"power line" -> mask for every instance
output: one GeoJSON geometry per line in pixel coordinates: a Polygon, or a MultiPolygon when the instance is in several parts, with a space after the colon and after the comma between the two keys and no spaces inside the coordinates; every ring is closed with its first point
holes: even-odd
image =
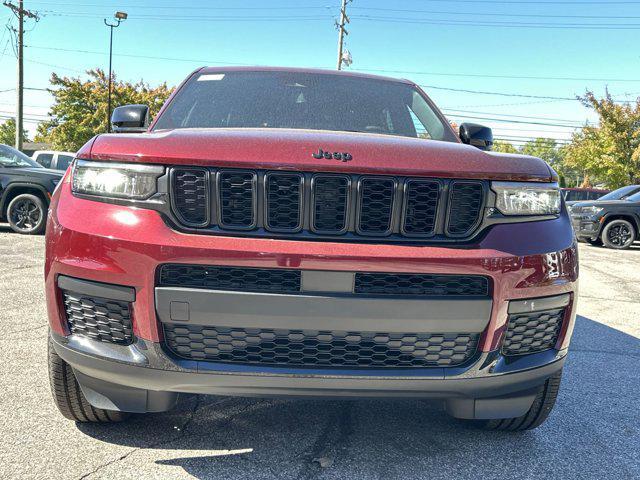
{"type": "MultiPolygon", "coordinates": [[[[292,16],[293,15],[282,16],[252,16],[240,15],[223,17],[222,16],[184,15],[138,14],[130,19],[135,21],[142,20],[190,21],[223,22],[260,22],[287,21],[291,22],[310,21],[325,21],[333,16],[328,14],[320,15],[292,16]]],[[[85,18],[103,18],[103,14],[84,12],[70,12],[62,11],[46,10],[42,13],[47,16],[85,18]]]]}
{"type": "Polygon", "coordinates": [[[358,68],[357,70],[368,72],[392,73],[399,74],[422,75],[445,76],[465,77],[515,79],[539,80],[568,81],[590,81],[613,82],[640,82],[640,78],[636,79],[623,78],[581,77],[549,77],[539,76],[517,75],[493,74],[461,73],[424,71],[412,71],[396,70],[382,69],[358,68]]]}
{"type": "MultiPolygon", "coordinates": [[[[292,6],[244,7],[234,7],[188,6],[137,5],[130,5],[128,2],[125,7],[130,10],[137,9],[150,9],[155,10],[159,9],[182,10],[300,10],[304,9],[309,10],[313,9],[318,10],[318,9],[339,8],[341,5],[305,6],[292,6]]],[[[35,4],[63,6],[84,7],[100,7],[105,8],[109,6],[103,4],[87,3],[68,3],[33,0],[30,2],[35,4]]]]}
{"type": "Polygon", "coordinates": [[[569,128],[571,129],[582,128],[582,126],[575,126],[545,122],[504,119],[481,116],[468,115],[460,114],[447,114],[446,117],[452,117],[462,119],[474,119],[508,123],[515,124],[534,125],[551,126],[563,128],[569,128]]]}
{"type": "Polygon", "coordinates": [[[379,17],[364,15],[353,15],[353,19],[376,22],[403,24],[414,24],[437,25],[479,27],[522,28],[551,29],[605,30],[636,30],[640,29],[640,23],[630,24],[612,24],[594,23],[590,24],[586,23],[538,23],[516,22],[480,21],[450,20],[399,18],[379,17]]]}
{"type": "Polygon", "coordinates": [[[443,108],[444,111],[453,112],[462,112],[463,114],[470,113],[474,114],[491,115],[495,115],[503,117],[514,118],[521,118],[539,120],[564,122],[573,123],[578,122],[575,120],[571,120],[555,118],[544,117],[530,116],[526,116],[510,114],[506,114],[494,112],[485,112],[469,110],[451,109],[443,108]]]}
{"type": "Polygon", "coordinates": [[[579,99],[576,97],[562,97],[548,96],[536,95],[522,94],[499,92],[482,91],[476,90],[455,88],[438,86],[434,85],[418,85],[425,88],[430,88],[438,90],[451,91],[463,93],[490,95],[502,96],[509,97],[530,98],[541,99],[564,100],[568,100],[575,101],[579,99]]]}
{"type": "Polygon", "coordinates": [[[359,10],[396,12],[401,13],[424,13],[432,15],[443,15],[466,16],[479,17],[477,16],[500,17],[537,18],[563,18],[602,19],[640,19],[640,16],[629,16],[585,15],[566,15],[544,14],[499,13],[493,12],[486,13],[478,12],[443,11],[413,9],[399,9],[355,6],[352,8],[359,10]]]}

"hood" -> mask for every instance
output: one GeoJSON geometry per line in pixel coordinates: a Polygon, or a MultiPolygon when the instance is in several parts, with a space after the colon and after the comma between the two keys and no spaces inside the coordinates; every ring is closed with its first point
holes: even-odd
{"type": "Polygon", "coordinates": [[[177,129],[143,134],[105,134],[95,138],[88,154],[85,149],[78,156],[94,159],[152,163],[289,170],[401,175],[453,178],[469,178],[517,181],[553,181],[555,176],[545,162],[535,157],[484,152],[476,148],[463,144],[394,136],[359,133],[275,129],[177,129]],[[352,159],[345,161],[313,157],[320,149],[330,152],[348,153],[352,159]]]}
{"type": "Polygon", "coordinates": [[[58,178],[62,178],[65,172],[60,170],[49,169],[45,168],[31,167],[17,168],[7,167],[4,169],[0,169],[0,172],[5,171],[10,171],[16,174],[22,174],[26,176],[32,177],[51,178],[57,177],[58,178]]]}
{"type": "MultiPolygon", "coordinates": [[[[573,202],[571,206],[573,212],[579,212],[585,208],[594,206],[604,208],[609,207],[613,207],[632,204],[633,203],[623,199],[624,200],[606,200],[602,201],[598,200],[587,201],[573,202]]],[[[572,202],[567,202],[568,204],[572,202]]]]}

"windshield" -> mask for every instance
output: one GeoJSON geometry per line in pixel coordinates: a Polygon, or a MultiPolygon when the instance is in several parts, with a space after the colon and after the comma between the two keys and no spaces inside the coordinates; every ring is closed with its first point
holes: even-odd
{"type": "Polygon", "coordinates": [[[629,186],[622,187],[611,192],[599,198],[599,200],[619,200],[624,199],[639,192],[640,192],[640,186],[636,185],[631,185],[629,186]]]}
{"type": "Polygon", "coordinates": [[[222,73],[201,73],[193,78],[180,90],[154,126],[154,130],[181,128],[280,128],[362,132],[441,140],[450,140],[453,136],[450,129],[440,118],[424,97],[413,86],[400,82],[326,74],[286,72],[226,72],[222,73]]]}
{"type": "Polygon", "coordinates": [[[42,167],[26,155],[15,149],[6,145],[0,145],[0,166],[5,167],[15,167],[19,168],[32,167],[42,168],[42,167]]]}

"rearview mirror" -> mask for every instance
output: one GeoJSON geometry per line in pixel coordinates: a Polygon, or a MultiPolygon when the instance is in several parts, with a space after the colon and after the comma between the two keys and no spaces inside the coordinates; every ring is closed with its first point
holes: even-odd
{"type": "Polygon", "coordinates": [[[112,131],[116,133],[141,133],[147,130],[149,123],[149,110],[147,105],[133,104],[135,105],[127,105],[118,107],[113,110],[111,118],[112,131]]]}
{"type": "Polygon", "coordinates": [[[492,130],[488,127],[472,123],[461,123],[459,130],[459,135],[462,142],[469,145],[474,146],[482,150],[486,151],[490,150],[493,144],[493,139],[492,130]]]}

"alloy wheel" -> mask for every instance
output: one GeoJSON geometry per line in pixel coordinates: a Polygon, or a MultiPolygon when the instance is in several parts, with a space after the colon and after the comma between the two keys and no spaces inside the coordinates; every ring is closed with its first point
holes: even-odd
{"type": "Polygon", "coordinates": [[[12,221],[17,228],[25,232],[30,232],[38,226],[42,217],[42,212],[40,208],[36,203],[29,199],[25,198],[20,200],[14,204],[10,213],[12,221]]]}

